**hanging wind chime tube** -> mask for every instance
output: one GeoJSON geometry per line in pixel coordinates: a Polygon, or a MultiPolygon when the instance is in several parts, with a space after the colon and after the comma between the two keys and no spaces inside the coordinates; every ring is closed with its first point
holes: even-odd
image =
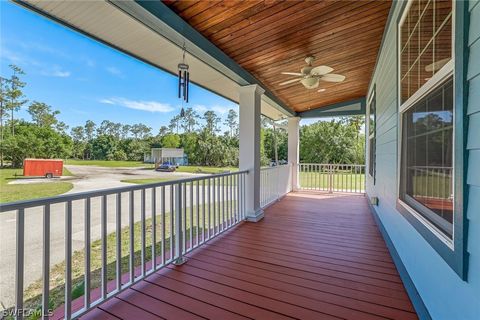
{"type": "Polygon", "coordinates": [[[189,83],[189,78],[188,65],[182,63],[178,65],[179,69],[178,74],[179,81],[178,82],[178,98],[181,98],[188,103],[189,83]]]}
{"type": "Polygon", "coordinates": [[[180,69],[178,72],[178,98],[181,98],[181,94],[182,80],[182,72],[180,69]]]}
{"type": "Polygon", "coordinates": [[[186,84],[187,82],[186,89],[186,98],[185,100],[187,104],[189,101],[189,73],[187,70],[186,75],[186,84]]]}
{"type": "MultiPolygon", "coordinates": [[[[184,100],[186,104],[189,102],[189,81],[190,83],[189,76],[189,65],[185,63],[185,55],[186,51],[184,47],[183,52],[183,57],[182,62],[178,64],[178,98],[183,98],[182,105],[184,100]]],[[[183,106],[180,114],[183,118],[184,113],[183,106]]]]}
{"type": "Polygon", "coordinates": [[[183,71],[184,84],[183,89],[183,98],[185,102],[187,100],[186,95],[187,97],[187,71],[183,71]]]}

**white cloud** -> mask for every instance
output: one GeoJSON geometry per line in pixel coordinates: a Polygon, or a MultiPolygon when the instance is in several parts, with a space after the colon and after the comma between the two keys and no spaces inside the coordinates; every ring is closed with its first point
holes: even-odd
{"type": "Polygon", "coordinates": [[[57,66],[49,67],[45,66],[44,68],[45,69],[41,71],[41,74],[47,76],[64,78],[69,77],[71,76],[71,72],[66,70],[63,70],[61,67],[57,66]]]}
{"type": "Polygon", "coordinates": [[[202,105],[194,105],[193,108],[195,111],[201,114],[205,113],[205,112],[210,110],[215,112],[221,115],[223,115],[227,114],[230,109],[236,109],[238,108],[234,105],[214,105],[210,106],[202,105]]]}
{"type": "Polygon", "coordinates": [[[194,107],[193,105],[193,110],[199,113],[200,113],[204,114],[203,113],[209,110],[206,106],[202,105],[195,105],[194,107]]]}
{"type": "Polygon", "coordinates": [[[102,99],[98,102],[105,104],[108,104],[115,105],[115,102],[109,99],[102,99]]]}
{"type": "Polygon", "coordinates": [[[132,109],[153,112],[166,113],[176,110],[171,105],[162,103],[161,102],[153,101],[130,100],[126,98],[116,97],[110,98],[101,99],[100,102],[106,104],[120,106],[132,109]]]}
{"type": "Polygon", "coordinates": [[[13,43],[28,51],[34,51],[41,52],[57,56],[58,57],[66,58],[70,58],[70,56],[66,53],[54,47],[41,43],[37,42],[27,41],[17,40],[17,39],[13,41],[13,43]]]}
{"type": "Polygon", "coordinates": [[[22,68],[35,67],[35,70],[42,75],[46,76],[57,77],[61,77],[63,78],[71,76],[71,72],[64,69],[58,65],[51,65],[44,62],[40,62],[30,56],[20,52],[10,50],[9,48],[1,47],[2,53],[2,58],[22,68]]]}
{"type": "Polygon", "coordinates": [[[16,52],[12,51],[7,48],[2,47],[1,50],[1,55],[3,59],[7,60],[12,63],[18,65],[22,67],[30,65],[38,67],[42,67],[43,65],[35,60],[21,53],[16,52]]]}
{"type": "Polygon", "coordinates": [[[235,107],[231,106],[221,106],[215,105],[211,107],[212,110],[223,115],[224,114],[225,114],[231,109],[235,107]]]}
{"type": "Polygon", "coordinates": [[[72,74],[68,71],[64,71],[56,70],[51,73],[51,76],[58,77],[68,77],[72,74]]]}
{"type": "Polygon", "coordinates": [[[113,75],[118,77],[123,78],[125,77],[122,71],[119,69],[113,66],[111,66],[106,68],[106,71],[113,75]]]}
{"type": "Polygon", "coordinates": [[[24,62],[25,59],[17,54],[5,48],[2,48],[2,58],[7,60],[13,63],[17,63],[24,62]]]}
{"type": "Polygon", "coordinates": [[[91,67],[91,68],[95,67],[96,64],[94,60],[89,58],[84,58],[83,61],[85,62],[86,66],[91,67]]]}

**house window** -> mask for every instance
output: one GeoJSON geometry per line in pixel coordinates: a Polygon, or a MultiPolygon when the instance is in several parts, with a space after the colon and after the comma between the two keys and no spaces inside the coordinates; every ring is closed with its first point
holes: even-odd
{"type": "Polygon", "coordinates": [[[449,247],[453,248],[454,218],[455,214],[454,205],[455,201],[453,165],[454,159],[454,75],[453,40],[453,14],[452,1],[425,0],[408,2],[399,25],[399,55],[400,59],[399,74],[400,117],[401,121],[401,148],[399,193],[400,203],[428,230],[449,247]]]}
{"type": "Polygon", "coordinates": [[[452,59],[452,0],[435,0],[416,0],[410,2],[400,26],[400,53],[401,65],[400,69],[401,93],[401,104],[405,103],[410,99],[415,99],[415,93],[424,90],[419,90],[432,79],[434,75],[439,73],[452,59]]]}
{"type": "Polygon", "coordinates": [[[375,88],[370,97],[369,104],[369,140],[368,138],[369,144],[369,175],[373,178],[373,182],[375,185],[375,173],[376,167],[375,169],[376,161],[376,105],[375,88]]]}
{"type": "Polygon", "coordinates": [[[401,163],[402,181],[400,193],[401,199],[425,218],[430,223],[448,238],[452,240],[453,230],[454,199],[453,189],[453,81],[451,77],[436,88],[405,111],[402,116],[402,158],[401,163]]]}
{"type": "Polygon", "coordinates": [[[467,240],[464,191],[466,162],[465,157],[464,121],[468,99],[466,58],[468,21],[468,3],[463,1],[427,0],[410,0],[401,4],[403,12],[398,22],[398,77],[400,158],[399,159],[399,183],[397,209],[463,280],[467,280],[468,266],[467,240]]]}

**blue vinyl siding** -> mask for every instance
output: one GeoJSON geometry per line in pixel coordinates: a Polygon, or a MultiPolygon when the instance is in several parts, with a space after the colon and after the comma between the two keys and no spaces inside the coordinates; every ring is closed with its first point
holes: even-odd
{"type": "Polygon", "coordinates": [[[469,3],[469,9],[470,11],[476,6],[480,3],[480,0],[470,0],[469,3]]]}
{"type": "Polygon", "coordinates": [[[476,320],[480,319],[480,8],[479,1],[471,1],[467,4],[470,11],[470,22],[468,42],[470,51],[467,75],[469,83],[468,112],[468,126],[466,150],[455,150],[459,152],[469,152],[467,175],[468,206],[466,213],[469,220],[467,250],[469,254],[468,281],[463,281],[457,274],[408,221],[396,210],[398,175],[398,147],[399,127],[397,92],[397,23],[402,6],[397,4],[390,20],[370,88],[376,87],[377,116],[376,185],[367,174],[367,196],[378,196],[379,203],[375,210],[425,305],[432,319],[451,320],[449,319],[476,320]]]}
{"type": "Polygon", "coordinates": [[[474,78],[469,80],[469,84],[470,88],[469,93],[469,104],[467,112],[470,115],[477,112],[480,112],[480,77],[476,77],[474,78]]]}

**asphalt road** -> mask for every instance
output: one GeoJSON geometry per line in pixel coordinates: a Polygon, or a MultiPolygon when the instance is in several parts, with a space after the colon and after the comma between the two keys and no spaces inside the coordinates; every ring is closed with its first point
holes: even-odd
{"type": "MultiPolygon", "coordinates": [[[[180,179],[195,176],[187,173],[165,173],[139,168],[111,168],[91,166],[74,166],[68,165],[67,168],[76,176],[69,181],[75,186],[67,193],[73,193],[112,188],[130,185],[119,180],[134,179],[174,177],[180,179]]],[[[0,302],[7,306],[13,304],[15,289],[15,239],[16,221],[14,211],[0,214],[0,302]]],[[[42,243],[43,231],[42,224],[44,211],[40,208],[33,208],[25,211],[25,270],[24,274],[25,288],[33,282],[41,278],[42,272],[42,243]]],[[[51,261],[51,266],[63,261],[65,257],[64,235],[65,225],[65,204],[56,204],[51,206],[51,239],[50,243],[51,261]]],[[[73,207],[72,246],[74,251],[84,248],[84,201],[73,201],[73,207]]],[[[92,241],[100,238],[100,198],[93,198],[92,202],[91,231],[92,241]]],[[[115,196],[107,197],[107,229],[108,233],[115,231],[115,196]]],[[[122,226],[128,226],[128,197],[122,196],[122,226]]],[[[135,221],[140,221],[140,193],[135,193],[135,221]]],[[[146,208],[147,216],[151,216],[151,198],[150,193],[146,191],[146,208]]],[[[166,200],[165,204],[168,212],[170,207],[170,189],[166,188],[166,200]]],[[[187,196],[189,196],[189,191],[187,187],[187,196]]]]}

